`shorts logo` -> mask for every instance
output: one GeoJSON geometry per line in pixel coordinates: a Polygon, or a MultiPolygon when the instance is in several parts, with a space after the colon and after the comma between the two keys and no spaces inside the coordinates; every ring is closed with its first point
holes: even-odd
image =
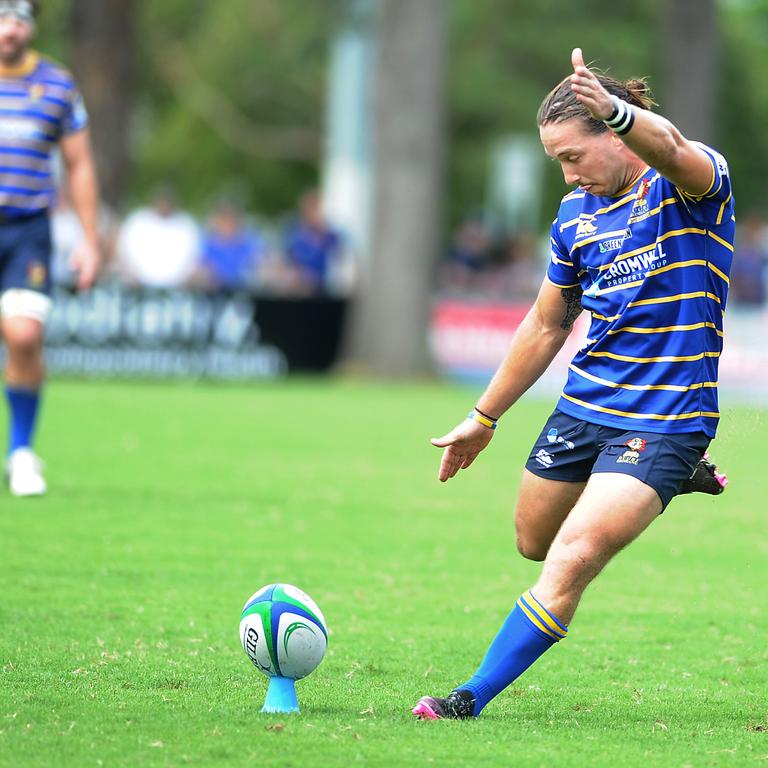
{"type": "Polygon", "coordinates": [[[547,439],[549,443],[554,444],[564,444],[568,450],[574,450],[574,443],[570,441],[565,439],[560,435],[558,434],[558,430],[555,428],[551,428],[547,435],[547,439]]]}
{"type": "Polygon", "coordinates": [[[547,451],[541,448],[537,453],[535,457],[537,463],[545,469],[549,468],[553,463],[553,459],[552,455],[547,451]]]}
{"type": "Polygon", "coordinates": [[[47,275],[46,267],[42,263],[34,262],[29,264],[27,272],[27,282],[30,287],[39,288],[44,285],[47,275]]]}
{"type": "Polygon", "coordinates": [[[636,465],[638,464],[640,458],[640,454],[646,449],[647,442],[644,438],[636,437],[627,441],[625,445],[628,449],[622,455],[618,457],[616,463],[622,463],[636,465]]]}

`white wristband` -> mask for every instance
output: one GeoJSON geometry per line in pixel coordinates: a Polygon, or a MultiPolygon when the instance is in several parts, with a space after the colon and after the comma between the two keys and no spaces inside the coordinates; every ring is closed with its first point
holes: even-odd
{"type": "Polygon", "coordinates": [[[611,98],[614,106],[614,110],[610,117],[603,121],[609,128],[619,135],[624,135],[630,131],[633,125],[635,117],[633,107],[626,102],[614,95],[611,98]]]}

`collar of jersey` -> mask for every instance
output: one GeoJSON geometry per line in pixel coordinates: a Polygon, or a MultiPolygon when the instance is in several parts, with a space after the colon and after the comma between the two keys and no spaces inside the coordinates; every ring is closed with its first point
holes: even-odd
{"type": "Polygon", "coordinates": [[[621,197],[629,193],[632,189],[638,182],[641,179],[647,174],[650,169],[650,166],[646,165],[640,173],[635,177],[633,181],[620,191],[611,197],[621,197]]]}
{"type": "Polygon", "coordinates": [[[0,77],[21,77],[29,74],[34,71],[38,65],[40,57],[37,52],[31,50],[26,53],[24,60],[19,64],[15,66],[7,67],[0,66],[0,77]]]}

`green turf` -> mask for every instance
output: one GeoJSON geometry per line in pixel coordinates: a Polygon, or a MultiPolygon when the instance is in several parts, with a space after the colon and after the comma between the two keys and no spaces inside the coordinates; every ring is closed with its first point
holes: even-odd
{"type": "Polygon", "coordinates": [[[715,451],[733,481],[724,497],[683,497],[588,590],[567,641],[555,648],[473,722],[414,723],[408,709],[425,692],[443,692],[469,675],[519,593],[534,580],[539,567],[516,555],[511,513],[522,462],[551,404],[528,400],[504,419],[491,447],[468,472],[444,486],[435,481],[439,454],[427,439],[452,427],[472,403],[473,392],[434,385],[366,385],[322,380],[243,386],[53,382],[47,393],[39,447],[49,464],[50,495],[41,500],[0,499],[0,766],[426,766],[765,766],[768,759],[768,643],[765,433],[766,412],[728,406],[715,451]],[[316,673],[298,684],[301,716],[261,716],[266,683],[239,646],[237,627],[242,604],[260,585],[276,581],[293,583],[308,591],[324,610],[331,631],[328,655],[316,673]]]}

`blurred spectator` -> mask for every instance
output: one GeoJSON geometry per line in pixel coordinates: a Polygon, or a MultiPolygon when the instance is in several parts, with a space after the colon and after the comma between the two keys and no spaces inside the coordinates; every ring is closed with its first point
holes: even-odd
{"type": "MultiPolygon", "coordinates": [[[[67,184],[63,184],[58,188],[56,205],[51,214],[51,229],[53,250],[51,264],[52,279],[55,284],[73,287],[77,284],[77,274],[72,268],[72,259],[75,251],[83,241],[84,235],[79,218],[73,207],[67,184]]],[[[101,277],[107,276],[114,267],[115,246],[119,224],[116,216],[103,202],[100,207],[99,235],[101,240],[103,261],[100,273],[101,277]]]]}
{"type": "Polygon", "coordinates": [[[256,230],[248,225],[241,207],[235,200],[228,198],[221,198],[215,207],[202,239],[200,274],[199,279],[203,286],[209,289],[234,289],[251,287],[259,283],[259,272],[264,264],[267,251],[265,240],[256,230]]]}
{"type": "Polygon", "coordinates": [[[117,248],[120,271],[127,282],[144,286],[160,288],[182,287],[189,283],[198,265],[199,253],[199,234],[197,224],[192,216],[178,209],[174,192],[169,186],[157,188],[148,207],[140,208],[127,216],[119,235],[117,248]]]}
{"type": "Polygon", "coordinates": [[[768,264],[768,250],[766,246],[766,225],[760,216],[753,212],[747,215],[739,228],[736,239],[734,257],[730,277],[730,285],[729,294],[731,299],[741,304],[757,306],[762,305],[766,298],[766,268],[768,264]]]}
{"type": "Polygon", "coordinates": [[[454,233],[449,250],[448,261],[443,268],[440,282],[443,289],[453,292],[475,292],[482,289],[482,279],[489,267],[492,253],[493,237],[489,229],[480,216],[471,216],[464,220],[454,233]]]}
{"type": "Polygon", "coordinates": [[[521,233],[516,236],[509,236],[503,240],[493,264],[484,277],[484,293],[504,299],[525,300],[535,299],[545,271],[537,260],[535,239],[529,234],[521,233]]]}
{"type": "Polygon", "coordinates": [[[299,203],[299,216],[286,229],[283,246],[290,273],[290,289],[293,293],[305,295],[327,292],[329,275],[342,254],[342,237],[326,220],[322,211],[320,196],[315,189],[303,193],[299,203]]]}

